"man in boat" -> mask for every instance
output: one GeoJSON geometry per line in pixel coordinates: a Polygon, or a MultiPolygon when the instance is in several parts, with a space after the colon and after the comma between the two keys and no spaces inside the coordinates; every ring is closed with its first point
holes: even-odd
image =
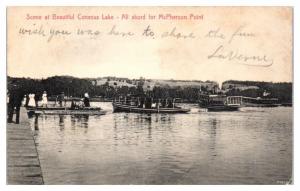
{"type": "Polygon", "coordinates": [[[161,101],[161,107],[164,108],[166,107],[167,103],[167,99],[165,99],[161,101]]]}
{"type": "Polygon", "coordinates": [[[146,98],[141,98],[140,101],[140,105],[137,107],[142,108],[144,107],[145,99],[146,98]]]}
{"type": "Polygon", "coordinates": [[[174,105],[172,100],[170,99],[168,99],[168,103],[167,107],[169,108],[173,108],[173,104],[174,105]]]}
{"type": "Polygon", "coordinates": [[[65,95],[64,97],[64,92],[62,92],[59,96],[58,94],[58,99],[57,97],[60,107],[62,107],[62,104],[64,100],[65,95]]]}
{"type": "Polygon", "coordinates": [[[73,99],[71,102],[71,108],[72,110],[77,109],[78,109],[78,107],[75,101],[73,99]]]}
{"type": "Polygon", "coordinates": [[[145,108],[150,109],[151,109],[152,105],[151,98],[147,97],[146,99],[145,108]]]}
{"type": "Polygon", "coordinates": [[[90,102],[88,93],[85,93],[84,95],[83,104],[84,102],[84,107],[90,107],[90,102]]]}

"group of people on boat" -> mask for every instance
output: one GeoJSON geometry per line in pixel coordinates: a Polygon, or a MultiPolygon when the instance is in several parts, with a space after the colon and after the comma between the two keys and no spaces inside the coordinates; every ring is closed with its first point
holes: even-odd
{"type": "MultiPolygon", "coordinates": [[[[48,98],[47,93],[45,90],[42,95],[42,96],[41,100],[37,99],[37,96],[34,94],[29,94],[25,96],[23,101],[23,105],[27,107],[39,107],[38,101],[41,101],[41,107],[48,107],[48,98]]],[[[90,107],[90,101],[88,93],[86,93],[85,92],[84,97],[78,105],[73,99],[71,103],[71,108],[90,107]]],[[[61,94],[57,95],[55,101],[54,105],[56,106],[58,102],[58,106],[61,107],[66,107],[66,100],[64,92],[61,92],[61,94]]]]}
{"type": "Polygon", "coordinates": [[[116,102],[126,105],[136,106],[139,108],[153,109],[154,108],[172,108],[176,107],[175,104],[175,99],[168,98],[164,99],[154,99],[150,97],[138,98],[123,97],[119,97],[119,100],[115,99],[115,103],[116,102]]]}
{"type": "Polygon", "coordinates": [[[88,93],[86,93],[85,92],[84,97],[78,105],[73,99],[71,102],[71,109],[77,109],[85,107],[91,107],[90,105],[90,101],[88,93]]]}
{"type": "MultiPolygon", "coordinates": [[[[7,122],[12,124],[14,112],[16,115],[16,121],[17,125],[20,121],[20,108],[21,106],[34,108],[39,107],[43,107],[47,108],[48,106],[48,96],[46,91],[43,91],[42,95],[37,93],[27,93],[20,88],[15,85],[14,85],[8,90],[7,91],[7,122]]],[[[75,108],[78,107],[80,108],[85,107],[90,107],[90,101],[88,93],[84,93],[84,97],[78,105],[73,101],[72,102],[71,107],[75,108]]],[[[61,107],[67,106],[66,105],[66,101],[65,96],[63,91],[60,95],[56,96],[55,106],[57,101],[59,105],[61,107]]]]}

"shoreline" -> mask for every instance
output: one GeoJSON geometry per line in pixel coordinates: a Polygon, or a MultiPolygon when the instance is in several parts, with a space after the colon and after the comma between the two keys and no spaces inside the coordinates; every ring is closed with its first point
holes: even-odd
{"type": "Polygon", "coordinates": [[[44,182],[41,167],[33,133],[30,126],[25,108],[21,106],[20,113],[20,124],[11,123],[7,123],[6,137],[7,145],[7,175],[6,173],[7,181],[7,185],[40,185],[44,184],[44,182]]]}

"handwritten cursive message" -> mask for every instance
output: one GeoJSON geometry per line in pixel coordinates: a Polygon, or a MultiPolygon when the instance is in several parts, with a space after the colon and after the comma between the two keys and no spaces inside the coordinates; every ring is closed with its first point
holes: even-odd
{"type": "Polygon", "coordinates": [[[144,14],[140,15],[123,13],[118,15],[108,14],[87,14],[77,13],[62,15],[56,14],[34,15],[27,13],[24,20],[33,21],[38,21],[28,25],[20,26],[18,30],[18,35],[28,38],[34,37],[44,39],[49,43],[53,43],[57,40],[72,38],[87,38],[95,40],[100,40],[108,37],[117,38],[121,38],[131,40],[138,38],[156,40],[170,40],[182,42],[189,41],[202,44],[202,40],[215,45],[209,47],[207,55],[204,55],[207,60],[213,60],[217,62],[224,62],[255,67],[271,67],[274,63],[274,58],[262,50],[254,50],[246,45],[240,46],[231,46],[243,42],[247,43],[255,40],[259,35],[249,29],[248,25],[243,23],[234,27],[230,30],[223,30],[221,26],[217,26],[211,29],[206,30],[195,28],[191,31],[177,25],[171,24],[163,30],[153,26],[150,22],[145,24],[138,30],[124,27],[115,21],[126,21],[130,20],[139,21],[139,20],[148,21],[158,20],[163,21],[176,21],[185,22],[189,21],[198,22],[203,21],[205,15],[191,13],[186,15],[162,14],[144,14]],[[43,20],[54,21],[71,21],[78,20],[82,22],[93,21],[112,21],[112,23],[103,25],[96,23],[91,27],[69,27],[45,25],[43,22],[37,23],[43,20]]]}

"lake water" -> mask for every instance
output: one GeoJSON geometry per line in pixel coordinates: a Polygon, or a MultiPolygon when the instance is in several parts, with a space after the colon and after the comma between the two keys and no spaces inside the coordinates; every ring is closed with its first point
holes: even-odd
{"type": "Polygon", "coordinates": [[[100,106],[109,112],[104,116],[41,116],[29,119],[34,131],[45,184],[285,184],[292,180],[293,168],[293,109],[289,107],[263,108],[244,108],[237,112],[211,112],[199,111],[196,105],[184,105],[193,109],[190,114],[156,114],[112,113],[111,103],[91,103],[95,106],[100,106]]]}

